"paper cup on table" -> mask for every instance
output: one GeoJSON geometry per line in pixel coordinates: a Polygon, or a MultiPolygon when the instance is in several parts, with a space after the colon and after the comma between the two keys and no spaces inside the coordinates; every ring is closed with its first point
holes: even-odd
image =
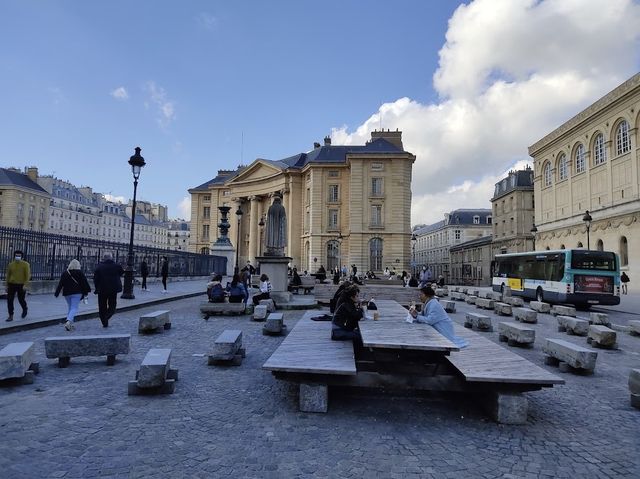
{"type": "Polygon", "coordinates": [[[379,318],[379,313],[377,310],[373,312],[373,320],[377,321],[379,318]]]}

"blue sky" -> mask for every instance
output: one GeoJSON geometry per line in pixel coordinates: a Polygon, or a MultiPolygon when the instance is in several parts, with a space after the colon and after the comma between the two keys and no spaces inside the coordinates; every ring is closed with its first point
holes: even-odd
{"type": "Polygon", "coordinates": [[[139,185],[139,197],[169,205],[170,217],[187,216],[188,189],[211,179],[220,168],[232,168],[260,157],[278,159],[309,149],[329,133],[336,144],[364,142],[374,127],[403,129],[406,149],[419,155],[414,172],[413,223],[435,222],[453,207],[487,207],[493,181],[511,167],[527,160],[526,147],[639,70],[639,2],[630,0],[537,1],[531,0],[477,0],[472,2],[404,0],[394,1],[111,1],[107,2],[4,0],[0,2],[0,149],[1,166],[38,166],[41,172],[123,198],[131,196],[132,180],[127,159],[139,145],[147,162],[139,185]],[[625,55],[610,55],[611,48],[624,49],[625,55]]]}

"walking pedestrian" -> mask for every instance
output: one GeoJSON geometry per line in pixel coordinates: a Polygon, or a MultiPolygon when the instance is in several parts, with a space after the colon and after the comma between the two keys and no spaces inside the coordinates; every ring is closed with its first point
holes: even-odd
{"type": "Polygon", "coordinates": [[[148,264],[147,263],[146,258],[143,258],[143,259],[140,265],[140,270],[142,278],[142,281],[141,288],[143,291],[147,291],[147,278],[149,274],[148,264]]]}
{"type": "Polygon", "coordinates": [[[7,295],[8,317],[5,321],[13,321],[14,307],[14,299],[17,294],[18,301],[22,309],[21,318],[25,318],[28,313],[28,308],[26,300],[26,288],[31,277],[29,263],[23,259],[24,257],[22,250],[16,250],[14,253],[14,259],[8,264],[6,272],[6,287],[7,295]]]}
{"type": "Polygon", "coordinates": [[[68,307],[67,319],[64,326],[67,331],[73,331],[75,328],[74,324],[75,316],[78,310],[79,305],[82,299],[84,299],[91,290],[91,288],[84,274],[82,273],[80,264],[77,259],[73,259],[66,270],[62,274],[54,294],[57,299],[61,291],[67,303],[68,307]]]}
{"type": "Polygon", "coordinates": [[[628,293],[628,284],[630,281],[630,279],[626,272],[622,272],[621,276],[622,288],[622,294],[627,295],[628,293]]]}
{"type": "Polygon", "coordinates": [[[163,289],[162,293],[166,294],[168,293],[167,288],[167,279],[169,271],[169,267],[167,257],[163,255],[163,260],[161,270],[161,275],[162,279],[163,289]]]}
{"type": "Polygon", "coordinates": [[[95,292],[98,296],[99,317],[104,328],[108,327],[109,320],[116,311],[117,301],[117,294],[122,291],[122,284],[121,277],[124,273],[122,266],[114,262],[111,253],[105,253],[103,257],[103,261],[97,266],[94,272],[94,278],[95,292]]]}

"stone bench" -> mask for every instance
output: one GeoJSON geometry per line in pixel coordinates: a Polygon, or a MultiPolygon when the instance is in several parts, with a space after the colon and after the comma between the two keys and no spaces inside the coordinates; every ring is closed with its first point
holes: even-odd
{"type": "Polygon", "coordinates": [[[207,319],[211,316],[217,314],[245,314],[246,305],[244,302],[236,303],[223,302],[219,303],[206,302],[200,304],[200,311],[205,319],[207,319]]]}
{"type": "Polygon", "coordinates": [[[18,342],[11,343],[4,347],[0,352],[0,381],[9,380],[17,380],[23,384],[29,384],[33,383],[34,377],[39,371],[39,363],[35,361],[35,350],[33,342],[18,342]]]}
{"type": "Polygon", "coordinates": [[[466,296],[463,293],[459,292],[451,292],[450,295],[451,300],[464,301],[466,296]]]}
{"type": "Polygon", "coordinates": [[[45,350],[47,358],[58,358],[58,366],[63,368],[68,366],[72,357],[95,356],[107,356],[107,365],[115,365],[116,355],[121,354],[128,354],[130,351],[130,345],[131,335],[128,334],[124,335],[113,334],[111,335],[81,336],[49,337],[45,339],[45,350]]]}
{"type": "Polygon", "coordinates": [[[477,298],[475,304],[477,308],[482,309],[494,309],[494,300],[485,298],[477,298]]]}
{"type": "Polygon", "coordinates": [[[242,345],[242,331],[238,330],[224,330],[215,341],[212,353],[208,355],[208,365],[230,365],[237,366],[241,365],[242,360],[245,356],[245,351],[242,345]]]}
{"type": "Polygon", "coordinates": [[[609,328],[611,327],[611,324],[609,319],[608,318],[608,314],[605,313],[591,312],[588,320],[590,324],[595,325],[603,325],[609,328]]]}
{"type": "Polygon", "coordinates": [[[142,362],[140,368],[136,373],[136,380],[129,381],[128,386],[128,395],[153,394],[172,394],[175,390],[175,382],[178,378],[178,370],[170,368],[171,349],[152,348],[148,352],[142,362]]]}
{"type": "Polygon", "coordinates": [[[271,299],[262,299],[264,300],[260,300],[259,305],[263,305],[267,307],[267,312],[269,313],[276,312],[276,307],[274,301],[271,299]]]}
{"type": "Polygon", "coordinates": [[[628,383],[630,394],[630,400],[631,406],[640,409],[640,369],[633,369],[630,371],[628,383]]]}
{"type": "Polygon", "coordinates": [[[525,323],[537,323],[537,312],[529,308],[521,307],[519,308],[513,308],[513,312],[514,318],[518,321],[525,323]]]}
{"type": "Polygon", "coordinates": [[[292,292],[298,293],[299,289],[303,289],[304,294],[308,294],[314,289],[316,282],[315,278],[310,276],[303,276],[299,278],[301,279],[301,284],[296,286],[291,285],[290,288],[292,292]]]}
{"type": "Polygon", "coordinates": [[[287,327],[283,321],[283,313],[270,313],[266,320],[262,330],[263,335],[268,335],[275,336],[283,334],[287,327]]]}
{"type": "Polygon", "coordinates": [[[514,296],[506,297],[504,297],[502,302],[503,302],[510,305],[514,307],[523,307],[524,305],[524,301],[522,297],[514,296]]]}
{"type": "Polygon", "coordinates": [[[640,320],[630,320],[629,322],[628,320],[629,330],[630,334],[636,336],[640,336],[640,320]]]}
{"type": "Polygon", "coordinates": [[[448,300],[441,300],[440,298],[439,302],[447,313],[455,313],[456,311],[456,305],[454,301],[448,300]]]}
{"type": "Polygon", "coordinates": [[[490,332],[493,331],[492,325],[490,317],[482,314],[468,312],[470,313],[466,313],[465,318],[464,327],[474,329],[480,331],[490,332]]]}
{"type": "Polygon", "coordinates": [[[266,305],[258,305],[254,307],[252,318],[253,321],[265,321],[265,320],[269,313],[268,313],[266,305]]]}
{"type": "Polygon", "coordinates": [[[529,305],[530,309],[531,309],[537,312],[544,313],[550,313],[551,309],[551,305],[549,303],[534,301],[530,301],[529,305]]]}
{"type": "Polygon", "coordinates": [[[597,352],[595,352],[567,341],[558,339],[552,339],[546,338],[542,349],[546,356],[545,360],[545,364],[550,365],[557,365],[563,373],[574,370],[578,372],[592,373],[595,368],[597,357],[597,352]]]}
{"type": "Polygon", "coordinates": [[[467,294],[469,295],[478,297],[480,291],[477,289],[469,288],[467,294]]]}
{"type": "Polygon", "coordinates": [[[617,335],[615,331],[603,325],[589,325],[587,342],[593,346],[607,349],[611,349],[615,348],[616,344],[617,335]]]}
{"type": "Polygon", "coordinates": [[[525,345],[532,345],[535,340],[535,330],[517,323],[511,322],[500,322],[498,326],[499,340],[503,342],[508,342],[508,346],[525,345]]]}
{"type": "Polygon", "coordinates": [[[448,290],[443,288],[437,288],[435,291],[435,295],[438,297],[444,297],[449,295],[448,290]]]}
{"type": "Polygon", "coordinates": [[[160,310],[151,313],[145,314],[139,317],[138,333],[158,332],[159,331],[171,329],[170,310],[160,310]]]}
{"type": "Polygon", "coordinates": [[[512,314],[512,306],[509,304],[502,302],[495,302],[494,305],[494,309],[495,313],[501,316],[503,315],[506,316],[511,316],[512,314]]]}
{"type": "Polygon", "coordinates": [[[465,298],[465,302],[468,304],[475,304],[477,299],[477,297],[473,295],[467,295],[465,298]]]}
{"type": "Polygon", "coordinates": [[[559,305],[554,305],[551,309],[551,314],[554,316],[558,316],[560,315],[565,316],[576,317],[576,311],[575,307],[571,306],[559,305]]]}
{"type": "Polygon", "coordinates": [[[588,321],[582,319],[576,318],[569,316],[557,316],[558,328],[558,332],[565,332],[570,335],[587,336],[589,325],[588,321]]]}

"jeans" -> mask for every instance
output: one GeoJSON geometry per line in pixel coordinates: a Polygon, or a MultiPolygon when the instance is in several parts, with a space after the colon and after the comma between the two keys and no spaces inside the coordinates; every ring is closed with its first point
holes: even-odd
{"type": "Polygon", "coordinates": [[[78,308],[83,294],[77,293],[79,294],[75,294],[64,296],[64,297],[68,305],[67,321],[74,322],[75,315],[77,314],[78,308]]]}
{"type": "Polygon", "coordinates": [[[23,284],[9,283],[7,285],[7,299],[8,313],[11,317],[14,312],[14,298],[17,293],[19,303],[23,311],[27,311],[27,305],[25,297],[26,296],[26,292],[23,284]]]}

